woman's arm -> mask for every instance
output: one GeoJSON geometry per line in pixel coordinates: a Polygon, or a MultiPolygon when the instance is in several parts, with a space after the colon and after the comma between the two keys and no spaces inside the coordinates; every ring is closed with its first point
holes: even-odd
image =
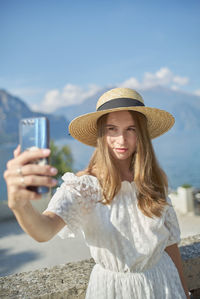
{"type": "Polygon", "coordinates": [[[182,261],[179,249],[177,245],[178,244],[173,244],[173,245],[166,247],[165,250],[169,255],[173,261],[178,270],[181,282],[187,298],[189,299],[190,298],[188,289],[184,275],[183,271],[182,262],[182,261]]]}
{"type": "Polygon", "coordinates": [[[60,217],[53,213],[47,212],[42,215],[32,206],[30,200],[42,200],[42,196],[26,188],[29,186],[45,186],[50,187],[55,186],[57,182],[52,178],[58,171],[49,165],[44,165],[32,164],[35,160],[49,156],[50,150],[46,149],[46,150],[39,149],[35,151],[26,151],[21,154],[19,145],[14,152],[14,158],[7,163],[7,170],[3,173],[7,184],[8,196],[8,205],[15,215],[17,220],[22,228],[26,232],[36,240],[40,242],[49,240],[66,224],[60,217]]]}
{"type": "Polygon", "coordinates": [[[54,235],[58,232],[65,226],[65,222],[60,217],[55,214],[51,212],[45,212],[41,214],[34,208],[30,202],[28,202],[23,206],[24,207],[16,208],[12,210],[18,222],[24,231],[37,241],[40,242],[45,242],[49,240],[54,237],[54,235]]]}

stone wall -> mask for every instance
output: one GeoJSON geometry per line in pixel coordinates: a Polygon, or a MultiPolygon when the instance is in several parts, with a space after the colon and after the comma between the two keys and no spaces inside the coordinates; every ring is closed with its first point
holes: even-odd
{"type": "MultiPolygon", "coordinates": [[[[25,273],[21,273],[0,278],[0,298],[7,299],[18,299],[16,298],[30,299],[34,298],[41,299],[72,299],[77,298],[82,299],[84,298],[91,270],[95,262],[91,259],[89,260],[82,261],[75,263],[68,263],[64,265],[56,266],[51,268],[47,268],[25,273]]],[[[186,278],[189,289],[190,289],[194,299],[200,298],[200,235],[196,235],[182,240],[179,246],[183,262],[184,273],[186,278]]]]}

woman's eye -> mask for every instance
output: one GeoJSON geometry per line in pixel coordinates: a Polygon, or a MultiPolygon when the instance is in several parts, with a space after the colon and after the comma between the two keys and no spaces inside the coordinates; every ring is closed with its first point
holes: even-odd
{"type": "Polygon", "coordinates": [[[110,131],[114,131],[114,127],[109,127],[108,130],[110,131]]]}
{"type": "Polygon", "coordinates": [[[135,131],[135,128],[128,128],[129,131],[135,131]]]}

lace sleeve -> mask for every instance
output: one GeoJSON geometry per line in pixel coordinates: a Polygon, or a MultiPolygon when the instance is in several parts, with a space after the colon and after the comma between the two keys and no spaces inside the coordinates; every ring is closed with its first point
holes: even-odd
{"type": "Polygon", "coordinates": [[[176,244],[180,243],[181,240],[180,235],[180,229],[178,221],[175,210],[174,209],[172,205],[171,199],[168,196],[167,201],[167,202],[171,205],[167,207],[167,210],[165,216],[165,225],[168,230],[170,234],[169,233],[169,238],[167,244],[167,246],[174,245],[172,244],[178,243],[176,244]]]}
{"type": "Polygon", "coordinates": [[[72,173],[66,173],[62,178],[64,182],[60,186],[50,201],[46,211],[51,211],[59,216],[65,221],[66,225],[58,234],[61,238],[71,237],[75,237],[81,229],[82,223],[84,220],[84,216],[90,212],[94,206],[97,201],[99,191],[97,185],[97,179],[93,177],[86,175],[78,177],[72,173]]]}

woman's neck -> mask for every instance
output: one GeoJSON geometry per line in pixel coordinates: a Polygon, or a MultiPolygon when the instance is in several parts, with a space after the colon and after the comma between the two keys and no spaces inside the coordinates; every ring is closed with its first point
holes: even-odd
{"type": "Polygon", "coordinates": [[[127,180],[128,181],[132,182],[133,180],[133,173],[130,169],[130,161],[125,160],[127,161],[122,160],[124,161],[117,161],[118,168],[120,173],[121,181],[127,180]]]}
{"type": "Polygon", "coordinates": [[[129,173],[122,173],[120,174],[121,178],[121,181],[127,181],[132,182],[134,177],[133,175],[134,174],[129,171],[129,173]]]}

